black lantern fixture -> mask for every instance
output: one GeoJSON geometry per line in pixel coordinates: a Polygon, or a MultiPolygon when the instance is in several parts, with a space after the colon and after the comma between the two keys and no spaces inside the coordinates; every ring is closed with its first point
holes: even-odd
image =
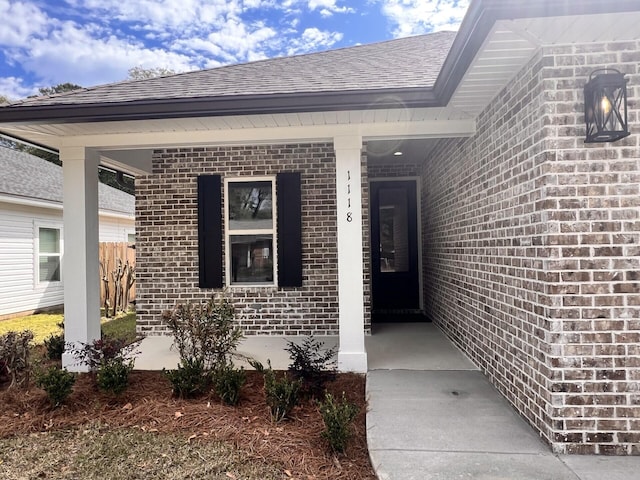
{"type": "Polygon", "coordinates": [[[614,142],[629,135],[627,119],[627,96],[626,85],[627,81],[622,73],[614,69],[600,69],[592,72],[587,83],[584,87],[586,134],[585,143],[608,142],[614,142]]]}

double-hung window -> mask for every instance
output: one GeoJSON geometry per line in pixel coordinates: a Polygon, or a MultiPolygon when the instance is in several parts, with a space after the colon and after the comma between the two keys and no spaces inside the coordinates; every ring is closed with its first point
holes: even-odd
{"type": "Polygon", "coordinates": [[[224,185],[220,174],[202,174],[197,179],[198,205],[198,282],[199,288],[221,288],[225,285],[269,285],[284,288],[301,287],[303,282],[302,263],[302,207],[301,174],[297,172],[281,172],[271,177],[224,178],[224,185]],[[220,215],[223,208],[222,196],[224,190],[224,215],[220,215]]]}
{"type": "Polygon", "coordinates": [[[61,240],[60,229],[56,228],[42,227],[38,227],[37,267],[38,273],[37,277],[39,283],[48,282],[56,282],[61,280],[61,240]]]}
{"type": "Polygon", "coordinates": [[[249,284],[258,285],[277,285],[276,255],[277,243],[276,229],[275,178],[271,177],[263,178],[253,178],[249,181],[242,179],[229,179],[225,181],[226,225],[225,234],[227,285],[249,284]]]}

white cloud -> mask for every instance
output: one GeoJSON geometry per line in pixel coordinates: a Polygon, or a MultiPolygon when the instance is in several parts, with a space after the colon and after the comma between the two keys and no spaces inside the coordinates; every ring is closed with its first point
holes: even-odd
{"type": "Polygon", "coordinates": [[[353,13],[355,10],[352,8],[345,6],[340,6],[336,5],[336,0],[308,0],[308,8],[313,11],[314,10],[319,9],[322,16],[325,17],[331,16],[335,13],[353,13]]]}
{"type": "Polygon", "coordinates": [[[36,6],[27,2],[11,2],[8,0],[0,0],[0,17],[1,21],[0,36],[0,45],[15,47],[23,46],[32,36],[37,35],[45,28],[48,20],[45,14],[36,6]]]}
{"type": "Polygon", "coordinates": [[[305,30],[299,39],[292,39],[289,43],[287,54],[291,55],[309,52],[322,49],[328,49],[343,38],[343,34],[339,32],[322,31],[314,27],[305,29],[305,30]]]}
{"type": "Polygon", "coordinates": [[[45,85],[54,85],[59,83],[70,82],[86,86],[126,79],[129,68],[139,65],[146,68],[161,66],[178,71],[188,70],[193,68],[188,57],[158,49],[147,48],[142,44],[118,38],[112,35],[104,38],[94,38],[90,29],[80,27],[73,22],[65,22],[60,28],[55,30],[45,39],[32,39],[29,49],[18,55],[18,59],[25,70],[36,74],[45,85]]]}
{"type": "Polygon", "coordinates": [[[22,79],[14,77],[0,77],[0,95],[4,96],[10,100],[15,100],[26,97],[30,95],[37,94],[38,92],[37,88],[33,86],[29,86],[25,85],[22,79]]]}
{"type": "Polygon", "coordinates": [[[375,0],[382,4],[382,12],[395,26],[393,34],[397,37],[401,37],[443,30],[457,30],[468,8],[469,0],[375,0]]]}

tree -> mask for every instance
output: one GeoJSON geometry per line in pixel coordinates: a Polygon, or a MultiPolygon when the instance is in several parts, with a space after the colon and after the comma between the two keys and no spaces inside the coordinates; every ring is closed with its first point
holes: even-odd
{"type": "MultiPolygon", "coordinates": [[[[0,137],[0,146],[22,151],[41,158],[60,166],[62,165],[58,154],[46,151],[40,148],[13,141],[0,137]]],[[[132,180],[121,175],[118,175],[114,172],[100,168],[98,173],[100,182],[130,194],[134,194],[134,184],[132,180]]],[[[49,87],[38,88],[40,96],[59,94],[70,92],[84,87],[68,82],[49,87]]],[[[7,100],[5,96],[0,96],[0,105],[3,100],[7,100]]],[[[35,95],[33,97],[39,96],[35,95]]]]}
{"type": "Polygon", "coordinates": [[[142,80],[159,77],[161,76],[172,75],[176,73],[174,70],[163,67],[158,67],[150,68],[146,69],[141,66],[136,66],[128,69],[128,76],[127,80],[142,80]]]}
{"type": "Polygon", "coordinates": [[[0,95],[0,107],[2,104],[9,103],[9,101],[8,97],[4,96],[5,95],[0,95]]]}
{"type": "Polygon", "coordinates": [[[76,84],[68,83],[64,83],[51,87],[45,87],[39,88],[40,95],[45,96],[70,92],[76,90],[84,88],[76,84]]]}

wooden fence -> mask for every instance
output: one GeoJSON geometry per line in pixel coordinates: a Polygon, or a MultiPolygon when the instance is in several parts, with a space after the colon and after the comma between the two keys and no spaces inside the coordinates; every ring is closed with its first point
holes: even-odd
{"type": "Polygon", "coordinates": [[[99,255],[101,286],[101,305],[105,310],[105,317],[114,316],[120,311],[126,311],[130,303],[135,302],[135,252],[134,245],[125,242],[115,243],[102,241],[99,245],[99,255]]]}

